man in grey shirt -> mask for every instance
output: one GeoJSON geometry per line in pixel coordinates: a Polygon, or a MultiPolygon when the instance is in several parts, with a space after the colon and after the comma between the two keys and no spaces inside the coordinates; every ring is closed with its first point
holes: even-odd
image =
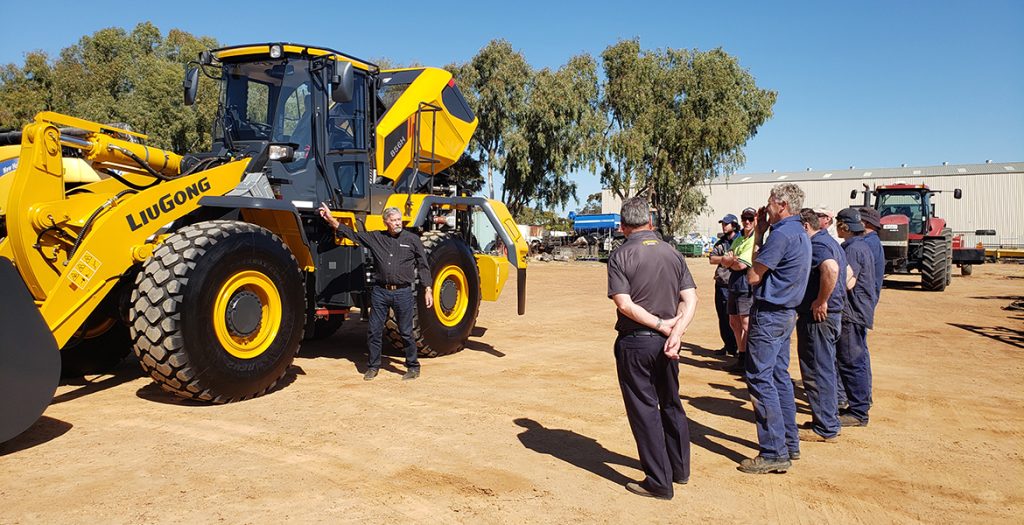
{"type": "Polygon", "coordinates": [[[673,483],[684,484],[688,481],[690,447],[687,421],[679,396],[678,363],[681,338],[692,320],[697,302],[695,284],[684,260],[676,249],[663,241],[652,227],[648,203],[643,199],[635,196],[623,203],[621,213],[622,228],[627,238],[626,243],[612,253],[608,263],[608,295],[617,306],[615,353],[617,373],[629,423],[637,445],[640,461],[646,476],[643,481],[627,483],[625,488],[638,495],[669,500],[674,496],[673,483]]]}

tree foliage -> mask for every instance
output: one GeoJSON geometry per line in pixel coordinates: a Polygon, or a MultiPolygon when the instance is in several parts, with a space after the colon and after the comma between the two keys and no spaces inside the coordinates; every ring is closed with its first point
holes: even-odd
{"type": "Polygon", "coordinates": [[[777,93],[756,86],[753,76],[741,67],[736,59],[720,49],[708,51],[670,49],[651,51],[641,50],[639,40],[620,41],[601,53],[606,76],[603,104],[609,119],[609,138],[606,162],[601,173],[602,183],[622,197],[631,194],[645,194],[658,210],[666,231],[674,231],[686,216],[700,212],[706,203],[695,187],[719,175],[732,172],[744,163],[743,146],[772,115],[777,93]]]}
{"type": "Polygon", "coordinates": [[[215,40],[173,29],[165,36],[151,23],[143,22],[129,32],[121,28],[107,28],[83,37],[75,44],[62,50],[55,61],[42,52],[28,53],[23,67],[9,64],[0,69],[0,128],[20,129],[40,111],[49,110],[108,124],[125,124],[133,130],[149,135],[149,144],[179,152],[193,151],[208,146],[217,100],[216,86],[211,82],[200,82],[200,95],[195,107],[184,107],[181,85],[185,64],[197,57],[200,51],[219,46],[215,40]]]}
{"type": "Polygon", "coordinates": [[[600,214],[602,211],[602,192],[596,192],[587,196],[583,207],[579,213],[582,214],[600,214]]]}
{"type": "Polygon", "coordinates": [[[526,89],[531,75],[531,70],[522,54],[514,50],[509,42],[502,40],[493,40],[478,52],[469,63],[449,66],[479,120],[472,147],[479,153],[478,161],[486,168],[489,197],[494,198],[494,171],[505,171],[506,142],[523,112],[526,89]]]}

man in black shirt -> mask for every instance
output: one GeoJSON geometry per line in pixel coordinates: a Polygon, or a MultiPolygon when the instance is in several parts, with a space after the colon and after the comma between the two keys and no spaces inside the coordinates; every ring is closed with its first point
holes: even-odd
{"type": "Polygon", "coordinates": [[[694,315],[697,299],[694,281],[683,258],[675,248],[663,241],[653,229],[647,202],[635,196],[622,204],[621,224],[628,241],[610,255],[608,266],[608,295],[617,306],[615,353],[617,372],[629,423],[637,445],[640,461],[646,476],[643,481],[627,483],[625,488],[635,494],[662,499],[673,498],[673,483],[686,484],[690,473],[690,446],[687,420],[679,397],[678,362],[681,339],[694,315]]]}
{"type": "Polygon", "coordinates": [[[381,363],[382,335],[389,308],[394,309],[399,331],[406,344],[406,361],[407,371],[403,376],[403,380],[416,379],[420,374],[416,342],[413,336],[413,318],[416,306],[416,297],[414,289],[417,272],[421,283],[425,286],[425,306],[430,309],[433,305],[432,280],[424,249],[419,237],[403,229],[401,212],[396,208],[386,208],[382,215],[387,230],[357,232],[332,216],[328,207],[322,203],[320,210],[321,217],[336,230],[336,234],[356,242],[369,250],[374,260],[376,283],[371,292],[368,334],[369,360],[364,380],[372,380],[377,376],[381,363]]]}

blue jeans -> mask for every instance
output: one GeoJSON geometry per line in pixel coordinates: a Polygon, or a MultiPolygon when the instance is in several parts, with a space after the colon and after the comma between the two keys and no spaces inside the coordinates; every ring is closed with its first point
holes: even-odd
{"type": "Polygon", "coordinates": [[[788,371],[790,355],[790,341],[796,322],[796,313],[794,309],[778,308],[755,300],[750,316],[746,366],[746,376],[751,397],[754,404],[755,418],[760,455],[768,459],[788,459],[789,453],[799,451],[798,431],[795,418],[796,410],[792,381],[788,371]]]}
{"type": "Polygon", "coordinates": [[[729,291],[727,285],[721,285],[716,282],[715,289],[715,303],[718,320],[720,336],[723,342],[724,348],[728,352],[733,353],[737,351],[737,344],[734,333],[729,322],[729,315],[727,311],[727,307],[729,291]]]}
{"type": "Polygon", "coordinates": [[[408,369],[419,368],[417,345],[413,333],[413,321],[416,305],[414,287],[411,286],[391,291],[381,287],[373,287],[370,296],[371,305],[368,332],[369,359],[368,367],[372,369],[379,369],[381,365],[382,343],[382,336],[389,309],[394,309],[400,335],[406,343],[405,353],[406,359],[405,363],[408,369]]]}
{"type": "Polygon", "coordinates": [[[841,328],[841,333],[837,348],[838,371],[842,381],[849,406],[847,412],[862,421],[868,421],[868,413],[871,401],[871,381],[870,358],[866,342],[867,328],[861,325],[843,321],[841,328]]]}
{"type": "Polygon", "coordinates": [[[837,392],[836,347],[840,334],[842,313],[829,313],[825,321],[816,323],[811,313],[800,313],[797,322],[797,346],[801,376],[812,414],[812,429],[821,436],[832,437],[838,435],[841,427],[838,418],[837,392]]]}

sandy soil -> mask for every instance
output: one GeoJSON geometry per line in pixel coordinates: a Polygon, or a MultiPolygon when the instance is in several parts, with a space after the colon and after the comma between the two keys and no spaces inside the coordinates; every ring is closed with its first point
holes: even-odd
{"type": "MultiPolygon", "coordinates": [[[[693,518],[726,523],[803,523],[1022,522],[1024,507],[1024,312],[1002,309],[1024,294],[1024,265],[985,265],[968,278],[956,277],[946,293],[930,293],[899,285],[915,279],[902,277],[884,292],[875,330],[870,334],[875,391],[870,427],[846,429],[839,444],[804,444],[803,457],[786,475],[750,476],[736,471],[738,461],[756,453],[752,411],[744,382],[722,370],[726,363],[711,352],[721,346],[715,326],[710,267],[704,260],[690,259],[702,300],[682,359],[681,390],[693,440],[691,482],[666,503],[627,494],[621,485],[642,476],[615,379],[612,351],[614,309],[605,294],[605,268],[599,263],[536,263],[530,269],[528,314],[515,317],[514,282],[498,303],[484,303],[476,336],[464,352],[424,362],[422,378],[402,383],[401,359],[395,354],[375,382],[362,381],[365,323],[351,322],[332,339],[306,345],[282,387],[266,397],[224,407],[179,403],[140,374],[136,363],[125,362],[114,375],[90,377],[83,384],[63,385],[42,419],[26,433],[0,446],[0,523],[308,523],[366,522],[611,523],[683,522],[693,518]]],[[[798,421],[809,419],[807,404],[800,400],[798,421]]]]}

